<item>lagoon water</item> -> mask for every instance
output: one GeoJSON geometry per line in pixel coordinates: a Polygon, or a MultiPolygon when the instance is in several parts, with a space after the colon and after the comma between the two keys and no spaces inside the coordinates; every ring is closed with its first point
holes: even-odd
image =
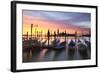
{"type": "MultiPolygon", "coordinates": [[[[76,60],[82,60],[91,59],[91,51],[87,49],[92,49],[90,48],[86,48],[84,53],[84,49],[82,53],[81,51],[79,50],[83,48],[74,48],[74,52],[72,53],[68,50],[71,48],[68,48],[68,45],[71,40],[75,41],[75,38],[73,37],[69,37],[67,38],[66,39],[67,43],[66,44],[66,48],[65,49],[60,51],[53,50],[47,49],[49,48],[44,48],[41,50],[34,50],[26,51],[24,52],[23,50],[23,61],[24,63],[31,62],[38,62],[53,61],[61,61],[76,60]]],[[[57,39],[60,39],[60,43],[61,42],[65,41],[65,38],[63,37],[57,37],[57,39]]],[[[91,39],[88,37],[84,37],[84,39],[85,39],[89,41],[91,39]]],[[[55,38],[50,38],[50,43],[51,45],[51,41],[55,40],[53,39],[55,38]]],[[[83,38],[82,37],[81,37],[76,40],[81,39],[79,40],[83,41],[83,38]]],[[[46,42],[45,44],[47,45],[49,43],[46,42]]],[[[42,40],[42,41],[46,40],[46,38],[42,40]]],[[[35,49],[39,49],[37,48],[32,48],[35,49]]]]}

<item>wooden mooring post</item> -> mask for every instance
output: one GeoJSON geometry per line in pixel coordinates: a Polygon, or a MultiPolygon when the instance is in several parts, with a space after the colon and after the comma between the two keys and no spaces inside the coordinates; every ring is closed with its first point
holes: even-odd
{"type": "Polygon", "coordinates": [[[27,33],[26,37],[27,35],[26,39],[28,40],[28,31],[27,33]]]}
{"type": "Polygon", "coordinates": [[[75,44],[77,41],[77,30],[75,33],[75,44]]]}
{"type": "Polygon", "coordinates": [[[49,45],[50,37],[50,33],[49,28],[47,33],[48,41],[48,47],[49,45]]]}
{"type": "Polygon", "coordinates": [[[32,39],[32,35],[33,31],[32,33],[33,25],[32,23],[31,25],[31,41],[32,39]]]}

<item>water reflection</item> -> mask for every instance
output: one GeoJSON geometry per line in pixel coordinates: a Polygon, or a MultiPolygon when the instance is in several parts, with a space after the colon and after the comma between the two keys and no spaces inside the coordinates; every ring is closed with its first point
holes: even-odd
{"type": "MultiPolygon", "coordinates": [[[[41,45],[42,47],[37,47],[39,46],[33,47],[34,46],[27,48],[25,49],[27,50],[24,50],[25,48],[23,50],[23,62],[35,62],[50,61],[57,61],[72,60],[80,60],[91,59],[91,43],[89,41],[83,40],[85,41],[81,40],[82,41],[78,40],[76,44],[75,41],[76,40],[71,39],[66,41],[69,41],[67,43],[65,40],[65,42],[62,41],[64,38],[62,40],[61,39],[59,43],[57,40],[57,45],[55,42],[54,46],[51,45],[47,46],[42,46],[43,45],[45,44],[43,43],[47,41],[45,41],[41,43],[43,44],[41,45]]],[[[48,44],[51,44],[52,40],[51,42],[48,44]]]]}
{"type": "Polygon", "coordinates": [[[43,61],[45,58],[46,52],[47,54],[48,49],[44,48],[46,49],[44,49],[41,51],[40,52],[38,58],[39,61],[43,61]]]}
{"type": "Polygon", "coordinates": [[[23,62],[35,62],[48,61],[57,61],[70,60],[79,60],[90,59],[90,54],[89,50],[85,48],[86,49],[82,48],[78,49],[79,50],[75,49],[71,49],[69,48],[66,50],[59,51],[51,50],[49,52],[49,50],[45,48],[45,49],[35,52],[34,51],[24,52],[23,55],[23,62]]]}

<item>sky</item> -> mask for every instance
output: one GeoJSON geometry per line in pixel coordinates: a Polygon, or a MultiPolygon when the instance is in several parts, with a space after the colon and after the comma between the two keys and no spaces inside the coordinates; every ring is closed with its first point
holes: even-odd
{"type": "Polygon", "coordinates": [[[62,32],[66,30],[68,34],[69,33],[74,33],[76,31],[80,33],[83,31],[86,33],[88,33],[90,29],[91,25],[91,15],[90,13],[86,13],[72,12],[62,12],[58,11],[60,12],[56,11],[58,12],[54,11],[41,11],[37,10],[39,11],[33,10],[23,10],[23,14],[22,12],[23,18],[23,34],[26,34],[28,31],[30,35],[30,32],[31,24],[33,24],[33,35],[35,31],[36,28],[38,32],[39,31],[43,31],[45,35],[45,33],[46,33],[48,29],[52,31],[52,32],[57,30],[57,29],[61,30],[59,31],[62,32]]]}

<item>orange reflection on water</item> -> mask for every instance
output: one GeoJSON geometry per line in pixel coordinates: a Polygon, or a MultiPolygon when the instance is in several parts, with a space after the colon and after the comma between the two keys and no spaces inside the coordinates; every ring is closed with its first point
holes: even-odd
{"type": "Polygon", "coordinates": [[[43,61],[46,53],[47,53],[48,49],[46,48],[44,49],[40,52],[39,57],[38,56],[39,61],[43,61]]]}

